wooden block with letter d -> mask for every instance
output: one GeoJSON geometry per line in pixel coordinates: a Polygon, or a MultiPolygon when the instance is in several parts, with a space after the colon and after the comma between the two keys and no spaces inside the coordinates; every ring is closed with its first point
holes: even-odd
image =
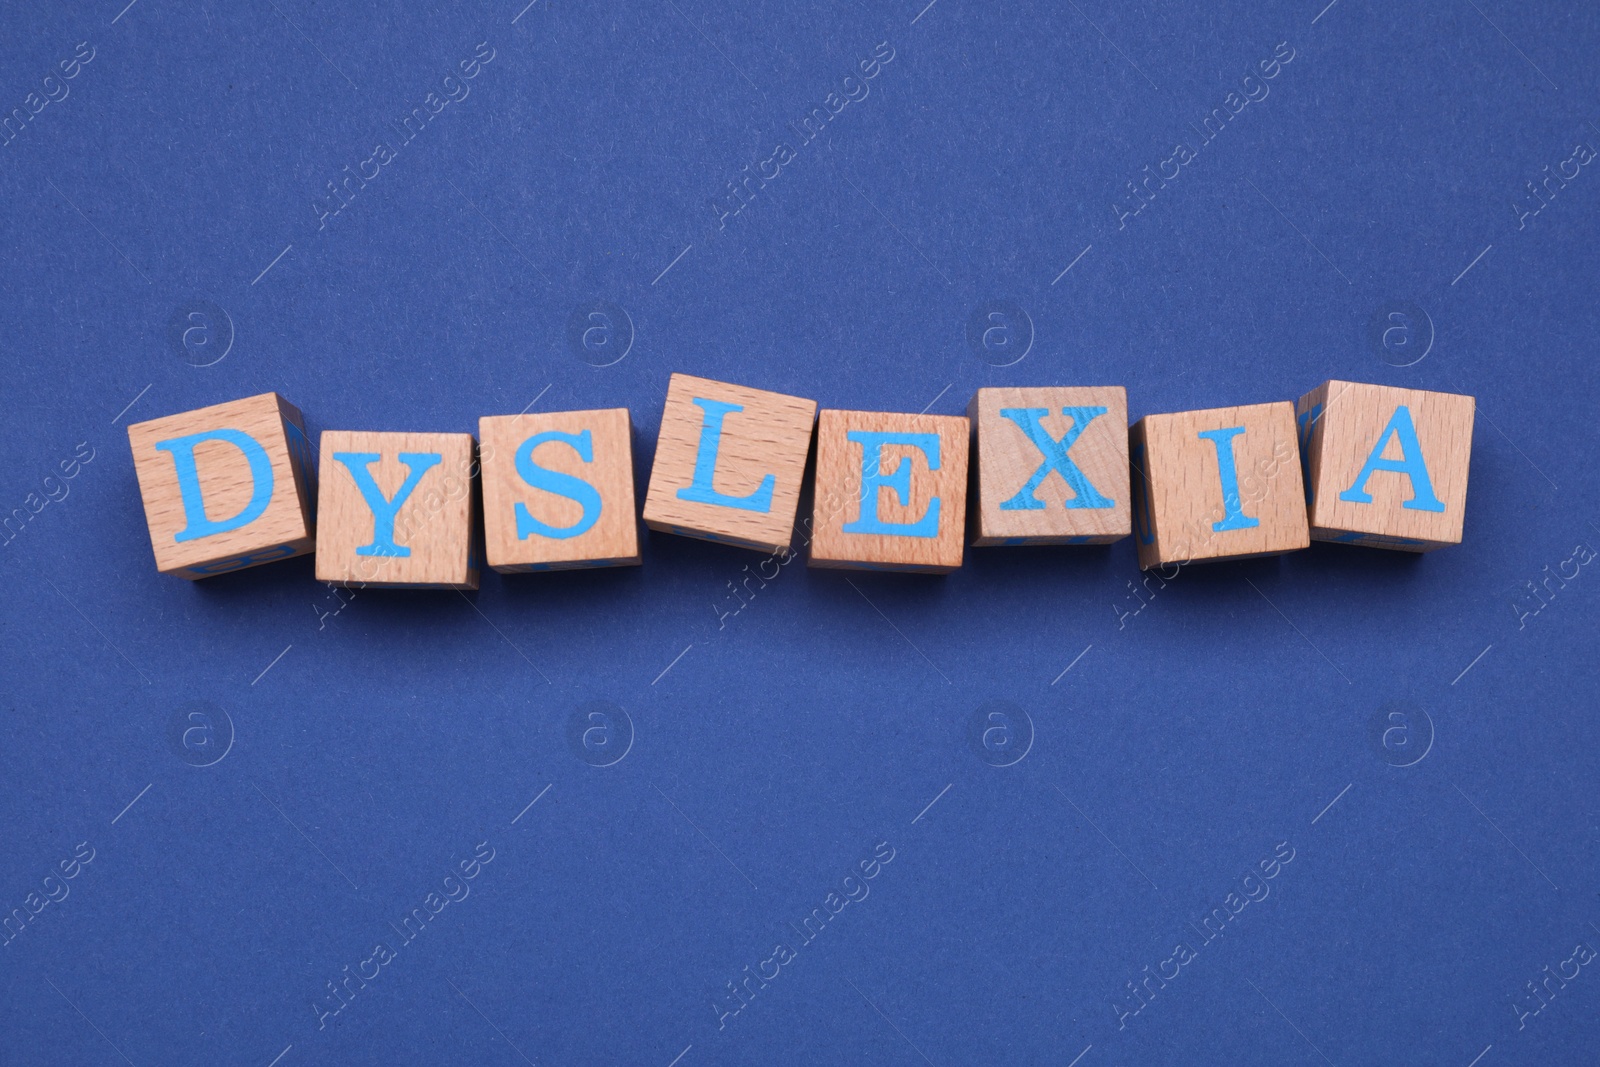
{"type": "Polygon", "coordinates": [[[799,495],[816,416],[815,401],[676,373],[671,376],[643,516],[650,528],[773,553],[788,547],[791,542],[799,495]]]}
{"type": "Polygon", "coordinates": [[[128,433],[158,571],[193,580],[307,553],[315,548],[314,475],[301,412],[276,394],[268,393],[130,425],[128,433]]]}
{"type": "Polygon", "coordinates": [[[477,589],[479,565],[476,547],[474,478],[476,471],[475,443],[471,434],[326,431],[320,441],[319,532],[316,563],[316,579],[336,585],[373,587],[477,589]]]}
{"type": "Polygon", "coordinates": [[[486,560],[491,568],[506,573],[640,564],[633,478],[630,417],[626,408],[480,418],[480,436],[486,560]]]}
{"type": "Polygon", "coordinates": [[[977,498],[974,505],[975,546],[1004,545],[1097,544],[1115,542],[1131,533],[1126,390],[1121,386],[1093,387],[985,388],[978,390],[967,411],[975,427],[977,498]]]}
{"type": "Polygon", "coordinates": [[[1308,547],[1309,543],[1293,406],[1286,402],[1145,416],[1130,431],[1130,459],[1134,484],[1134,523],[1140,567],[1144,569],[1171,564],[1236,559],[1285,553],[1308,547]]]}
{"type": "Polygon", "coordinates": [[[819,417],[812,537],[808,564],[813,567],[944,573],[960,567],[963,557],[970,421],[965,417],[824,410],[819,417]]]}
{"type": "Polygon", "coordinates": [[[1314,540],[1344,542],[1403,551],[1424,552],[1462,541],[1475,403],[1471,396],[1330,380],[1299,399],[1297,416],[1306,482],[1310,535],[1314,540]]]}

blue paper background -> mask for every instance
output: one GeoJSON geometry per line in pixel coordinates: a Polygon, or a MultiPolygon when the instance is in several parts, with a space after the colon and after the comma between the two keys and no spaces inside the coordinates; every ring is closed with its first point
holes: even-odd
{"type": "Polygon", "coordinates": [[[1,512],[23,507],[82,441],[95,457],[0,549],[0,903],[9,914],[85,841],[95,857],[0,950],[0,1062],[23,1064],[800,1064],[1576,1064],[1593,1058],[1600,976],[1587,967],[1521,1020],[1514,1000],[1583,942],[1600,948],[1594,638],[1600,580],[1588,567],[1535,601],[1526,587],[1600,541],[1593,426],[1599,178],[1585,165],[1540,212],[1527,186],[1600,137],[1599,25],[1584,6],[1488,0],[1182,5],[904,3],[414,4],[386,11],[296,0],[11,5],[0,53],[0,113],[20,106],[86,40],[94,57],[0,148],[1,512]],[[1195,568],[1140,602],[1133,549],[979,550],[946,579],[781,570],[734,616],[732,591],[760,556],[649,534],[642,569],[485,579],[478,595],[362,591],[345,605],[299,559],[193,585],[154,572],[124,425],[272,389],[303,408],[312,428],[472,431],[480,414],[628,405],[643,490],[668,375],[678,370],[811,396],[825,406],[957,414],[982,384],[1125,383],[1133,415],[1293,398],[1330,376],[1478,396],[1466,543],[1423,558],[1322,544],[1282,559],[1195,568]],[[312,1007],[483,841],[495,858],[335,1016],[312,1007]],[[322,228],[316,203],[482,42],[494,58],[322,228]],[[1294,57],[1136,216],[1126,198],[1281,43],[1294,57]],[[809,145],[789,130],[883,42],[894,56],[809,145]],[[1210,945],[1194,927],[1285,841],[1295,857],[1210,945]],[[792,932],[881,841],[895,856],[809,945],[792,932]],[[719,1029],[715,996],[781,941],[799,955],[719,1029]],[[797,158],[721,223],[710,203],[786,141],[797,158]],[[1135,1016],[1114,1007],[1182,939],[1199,954],[1135,1016]]]}

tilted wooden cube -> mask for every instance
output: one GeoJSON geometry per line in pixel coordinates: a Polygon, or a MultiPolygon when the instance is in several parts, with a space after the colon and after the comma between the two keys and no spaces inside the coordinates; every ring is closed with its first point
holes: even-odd
{"type": "Polygon", "coordinates": [[[130,425],[128,433],[158,571],[193,580],[311,552],[315,546],[314,475],[301,412],[275,393],[268,393],[130,425]]]}
{"type": "Polygon", "coordinates": [[[967,413],[974,424],[978,494],[974,504],[974,545],[1104,544],[1129,536],[1132,529],[1130,497],[1126,390],[1119,386],[1092,387],[982,388],[974,396],[967,413]]]}
{"type": "Polygon", "coordinates": [[[1309,541],[1293,406],[1286,402],[1145,416],[1130,432],[1130,456],[1134,485],[1134,523],[1141,569],[1177,563],[1226,560],[1278,554],[1309,547],[1309,541]]]}
{"type": "Polygon", "coordinates": [[[1401,551],[1424,552],[1462,541],[1475,403],[1471,396],[1330,380],[1299,399],[1297,415],[1305,471],[1310,535],[1313,540],[1346,542],[1401,551]]]}
{"type": "Polygon", "coordinates": [[[959,568],[963,557],[970,421],[965,417],[824,410],[819,417],[812,534],[808,564],[815,567],[942,573],[959,568]]]}
{"type": "Polygon", "coordinates": [[[789,546],[816,413],[815,401],[682,374],[671,375],[643,516],[650,528],[773,553],[789,546]]]}
{"type": "Polygon", "coordinates": [[[476,549],[475,443],[471,434],[326,431],[320,441],[319,531],[315,574],[319,581],[345,586],[477,589],[480,563],[476,549]]]}
{"type": "Polygon", "coordinates": [[[491,568],[506,573],[640,564],[637,514],[635,508],[630,420],[627,408],[480,418],[481,470],[486,561],[491,568]]]}

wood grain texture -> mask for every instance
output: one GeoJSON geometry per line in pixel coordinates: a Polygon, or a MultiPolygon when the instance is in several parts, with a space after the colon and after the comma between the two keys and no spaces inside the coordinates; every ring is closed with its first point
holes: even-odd
{"type": "MultiPolygon", "coordinates": [[[[275,393],[267,393],[130,425],[128,435],[158,571],[193,580],[312,552],[315,546],[313,507],[315,478],[301,412],[275,393]],[[181,542],[175,537],[188,526],[173,453],[156,449],[160,442],[220,429],[241,431],[257,441],[270,461],[273,489],[265,510],[254,520],[236,529],[181,542]]],[[[242,514],[256,489],[246,452],[226,441],[214,440],[196,444],[193,454],[206,517],[217,523],[242,514]]]]}
{"type": "Polygon", "coordinates": [[[1330,380],[1299,399],[1296,409],[1305,461],[1310,535],[1314,540],[1346,542],[1401,551],[1426,552],[1462,541],[1475,405],[1471,396],[1330,380]],[[1429,502],[1409,475],[1393,470],[1373,469],[1361,486],[1370,503],[1341,499],[1340,494],[1353,489],[1374,450],[1382,443],[1381,460],[1414,459],[1405,454],[1401,433],[1390,428],[1402,406],[1415,433],[1433,502],[1443,506],[1442,512],[1415,506],[1429,502]]]}
{"type": "Polygon", "coordinates": [[[983,388],[977,391],[967,411],[974,426],[977,478],[973,514],[974,546],[1112,543],[1132,533],[1126,390],[1119,386],[1094,387],[983,388]],[[1098,506],[1066,506],[1079,497],[1058,468],[1046,465],[1047,474],[1028,494],[1019,494],[1048,460],[1028,431],[1036,426],[1057,443],[1078,430],[1065,456],[1095,491],[1083,497],[1098,506]],[[1105,408],[1079,430],[1063,408],[1105,408]],[[1031,411],[1036,417],[1000,415],[1005,410],[1031,411]],[[1017,507],[1020,498],[1043,506],[1017,507]]]}
{"type": "Polygon", "coordinates": [[[812,537],[808,564],[814,567],[942,573],[959,568],[963,559],[970,423],[967,417],[829,410],[819,415],[812,537]],[[913,444],[881,444],[876,472],[867,467],[867,444],[849,439],[850,432],[934,435],[938,443],[937,467],[926,450],[913,444]],[[910,536],[905,532],[853,532],[848,528],[872,517],[874,511],[880,523],[902,525],[929,523],[934,536],[910,536]],[[899,471],[906,477],[904,503],[896,487],[879,485],[862,492],[870,476],[894,476],[899,471]],[[937,500],[937,523],[931,521],[937,500]]]}
{"type": "Polygon", "coordinates": [[[320,441],[319,532],[315,573],[318,581],[347,586],[477,589],[479,578],[479,554],[476,550],[475,442],[471,434],[441,433],[324,431],[320,441]],[[409,551],[406,556],[362,554],[357,549],[375,543],[375,515],[347,465],[334,459],[335,453],[376,453],[380,458],[366,467],[385,500],[393,500],[413,469],[400,461],[400,453],[428,453],[440,455],[440,462],[425,469],[394,517],[393,543],[409,551]]]}
{"type": "Polygon", "coordinates": [[[787,548],[791,542],[802,481],[816,416],[816,403],[810,400],[677,373],[670,380],[643,516],[652,529],[771,552],[787,548]],[[693,484],[707,411],[693,402],[698,398],[738,405],[743,409],[724,415],[712,486],[716,492],[739,498],[758,492],[767,475],[774,477],[770,505],[764,512],[684,499],[679,494],[693,484]]]}
{"type": "Polygon", "coordinates": [[[1177,563],[1229,560],[1290,552],[1310,546],[1292,404],[1284,402],[1146,416],[1130,432],[1134,484],[1134,517],[1140,567],[1145,569],[1177,563]],[[1243,431],[1228,438],[1237,493],[1233,501],[1225,500],[1219,443],[1198,434],[1243,427],[1243,431]],[[1231,515],[1256,522],[1248,528],[1229,528],[1231,515]]]}
{"type": "Polygon", "coordinates": [[[626,408],[480,418],[481,485],[484,509],[485,557],[489,567],[504,573],[630,565],[641,563],[634,489],[630,416],[626,408]],[[530,485],[517,471],[517,454],[532,437],[552,432],[587,438],[590,459],[586,462],[574,441],[549,438],[533,448],[528,457],[540,468],[580,479],[594,488],[600,502],[597,515],[588,515],[582,500],[530,485]],[[550,536],[534,530],[519,538],[516,508],[520,504],[530,517],[559,532],[593,521],[584,531],[565,537],[550,536]]]}

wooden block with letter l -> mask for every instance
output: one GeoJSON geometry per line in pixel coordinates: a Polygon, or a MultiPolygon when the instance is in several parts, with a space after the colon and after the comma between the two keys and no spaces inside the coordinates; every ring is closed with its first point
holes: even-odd
{"type": "Polygon", "coordinates": [[[801,486],[816,416],[815,401],[677,373],[671,375],[643,516],[652,529],[770,552],[782,551],[791,542],[801,486]]]}
{"type": "Polygon", "coordinates": [[[320,441],[319,533],[316,563],[316,579],[339,586],[477,589],[479,564],[476,548],[475,443],[471,434],[441,433],[326,431],[320,441]]]}
{"type": "Polygon", "coordinates": [[[974,508],[974,546],[1007,545],[1100,544],[1118,541],[1132,532],[1130,496],[1126,391],[1122,386],[1093,387],[984,388],[977,391],[968,409],[975,433],[977,496],[974,508]]]}
{"type": "Polygon", "coordinates": [[[1256,405],[1145,416],[1130,431],[1130,456],[1134,485],[1134,525],[1141,569],[1173,564],[1238,559],[1277,554],[1308,548],[1309,541],[1293,406],[1286,401],[1256,405]]]}
{"type": "Polygon", "coordinates": [[[1462,541],[1475,403],[1471,396],[1330,380],[1301,398],[1296,409],[1305,474],[1310,534],[1313,540],[1345,542],[1409,552],[1425,552],[1462,541]]]}
{"type": "Polygon", "coordinates": [[[812,536],[808,564],[813,567],[942,573],[959,568],[963,557],[970,421],[965,417],[824,410],[819,417],[812,536]]]}
{"type": "Polygon", "coordinates": [[[503,573],[632,565],[641,563],[634,492],[630,417],[626,408],[480,418],[481,466],[486,561],[490,567],[503,573]]]}
{"type": "Polygon", "coordinates": [[[130,425],[128,433],[158,571],[193,580],[311,552],[315,548],[314,475],[301,412],[275,393],[268,393],[130,425]]]}

